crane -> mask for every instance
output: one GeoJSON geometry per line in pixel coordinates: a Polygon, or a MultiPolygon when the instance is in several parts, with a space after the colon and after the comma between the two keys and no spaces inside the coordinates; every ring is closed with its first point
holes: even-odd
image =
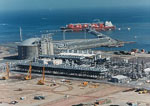
{"type": "Polygon", "coordinates": [[[32,67],[30,63],[28,73],[28,75],[23,79],[27,80],[31,80],[31,75],[32,67]]]}
{"type": "Polygon", "coordinates": [[[37,85],[38,84],[39,85],[44,85],[45,83],[45,67],[43,66],[42,79],[38,81],[37,85]]]}
{"type": "Polygon", "coordinates": [[[9,79],[9,70],[10,72],[8,63],[7,61],[6,65],[7,63],[6,70],[6,76],[2,77],[3,80],[5,80],[9,79]]]}

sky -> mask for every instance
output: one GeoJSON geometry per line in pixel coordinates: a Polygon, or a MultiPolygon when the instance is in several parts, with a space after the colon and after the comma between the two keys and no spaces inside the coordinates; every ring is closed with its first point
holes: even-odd
{"type": "Polygon", "coordinates": [[[97,8],[104,7],[108,8],[115,7],[138,7],[136,6],[145,7],[149,7],[150,5],[150,0],[0,0],[0,11],[4,11],[21,10],[31,10],[48,9],[52,10],[55,9],[63,9],[80,8],[97,8]]]}

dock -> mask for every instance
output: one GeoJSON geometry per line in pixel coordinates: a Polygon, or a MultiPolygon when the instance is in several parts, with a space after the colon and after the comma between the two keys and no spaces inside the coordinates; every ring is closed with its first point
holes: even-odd
{"type": "Polygon", "coordinates": [[[125,45],[123,44],[132,43],[134,42],[125,42],[114,39],[113,39],[110,37],[106,35],[102,34],[102,33],[92,29],[87,29],[86,31],[91,34],[95,36],[96,36],[96,38],[90,39],[80,39],[66,40],[58,41],[54,41],[54,46],[56,51],[71,49],[77,50],[80,49],[88,49],[100,47],[120,47],[125,45]]]}

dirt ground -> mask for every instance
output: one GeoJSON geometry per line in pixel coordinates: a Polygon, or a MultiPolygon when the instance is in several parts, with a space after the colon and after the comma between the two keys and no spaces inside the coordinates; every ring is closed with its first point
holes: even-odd
{"type": "Polygon", "coordinates": [[[9,45],[5,45],[4,47],[4,45],[0,45],[0,60],[3,60],[3,58],[11,56],[16,56],[17,55],[16,51],[16,47],[10,47],[9,45]]]}
{"type": "Polygon", "coordinates": [[[38,80],[40,80],[40,77],[32,79],[33,80],[23,80],[24,75],[12,74],[11,75],[10,79],[6,80],[0,80],[0,106],[6,106],[11,104],[8,104],[12,101],[16,101],[19,102],[15,105],[18,106],[61,106],[71,106],[71,105],[89,101],[100,98],[101,97],[110,96],[108,95],[113,94],[121,91],[126,89],[128,88],[124,88],[110,85],[106,84],[96,84],[99,86],[95,87],[92,85],[94,84],[89,82],[87,86],[80,86],[80,83],[84,83],[81,81],[76,81],[66,82],[62,82],[61,79],[46,78],[46,80],[45,85],[37,85],[38,80]],[[34,100],[34,96],[43,96],[46,98],[43,100],[34,100]],[[55,81],[56,85],[57,86],[52,86],[52,85],[55,81]],[[24,100],[20,100],[20,96],[24,98],[24,100]]]}
{"type": "MultiPolygon", "coordinates": [[[[112,103],[110,104],[109,105],[113,104],[122,106],[126,106],[125,103],[126,105],[128,101],[129,102],[134,103],[139,105],[137,106],[150,106],[150,94],[149,93],[145,94],[138,94],[138,92],[132,91],[128,92],[121,92],[104,97],[106,98],[104,99],[108,98],[106,99],[111,99],[112,103]]],[[[105,105],[102,106],[109,106],[107,105],[109,104],[105,104],[105,105]]]]}
{"type": "MultiPolygon", "coordinates": [[[[129,102],[139,103],[140,105],[138,106],[149,106],[150,103],[149,98],[150,100],[150,95],[149,93],[145,94],[138,94],[138,92],[131,91],[127,92],[121,92],[128,89],[130,88],[128,88],[120,87],[112,85],[100,83],[95,83],[89,82],[87,86],[82,86],[80,85],[84,82],[82,81],[68,80],[71,82],[62,82],[62,79],[50,78],[45,77],[47,78],[46,79],[45,85],[37,85],[38,80],[42,79],[41,78],[40,76],[32,76],[33,80],[24,80],[25,75],[18,74],[14,74],[10,73],[10,79],[6,80],[0,80],[0,106],[9,106],[11,101],[15,101],[19,102],[15,105],[18,106],[69,106],[81,103],[91,102],[92,103],[97,100],[100,99],[109,99],[113,102],[110,104],[114,105],[127,106],[126,103],[129,102]],[[35,101],[34,96],[43,96],[46,98],[43,100],[36,100],[35,101]],[[93,84],[97,84],[99,86],[95,87],[94,88],[93,84]],[[56,83],[56,86],[53,86],[54,83],[56,83]],[[20,97],[23,97],[23,100],[20,99],[20,97]]],[[[0,78],[5,74],[2,75],[1,73],[0,78]]],[[[108,104],[103,105],[108,106],[108,104]]]]}

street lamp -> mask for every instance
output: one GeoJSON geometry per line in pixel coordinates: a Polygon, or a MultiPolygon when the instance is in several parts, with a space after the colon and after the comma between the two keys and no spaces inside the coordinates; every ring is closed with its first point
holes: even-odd
{"type": "Polygon", "coordinates": [[[65,34],[66,30],[63,30],[63,39],[65,42],[66,37],[65,39],[65,34]]]}

